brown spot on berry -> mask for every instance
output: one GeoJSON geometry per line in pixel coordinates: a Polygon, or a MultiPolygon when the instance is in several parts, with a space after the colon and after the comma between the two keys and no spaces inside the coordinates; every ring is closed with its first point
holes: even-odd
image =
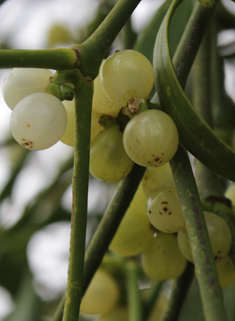
{"type": "Polygon", "coordinates": [[[160,203],[162,204],[160,205],[164,204],[168,204],[168,202],[166,201],[164,201],[160,203]]]}
{"type": "Polygon", "coordinates": [[[159,161],[160,158],[158,157],[154,159],[156,160],[154,161],[159,161]]]}
{"type": "Polygon", "coordinates": [[[33,142],[25,139],[22,139],[21,141],[21,145],[28,148],[33,149],[33,142]]]}
{"type": "Polygon", "coordinates": [[[172,213],[173,212],[169,212],[168,215],[171,215],[172,213]]]}
{"type": "Polygon", "coordinates": [[[162,214],[159,210],[160,215],[162,215],[162,214]]]}

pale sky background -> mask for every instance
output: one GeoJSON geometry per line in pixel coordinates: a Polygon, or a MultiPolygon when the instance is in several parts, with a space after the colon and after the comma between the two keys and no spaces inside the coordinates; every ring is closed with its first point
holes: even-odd
{"type": "MultiPolygon", "coordinates": [[[[45,47],[47,32],[54,23],[66,24],[72,31],[86,24],[93,16],[99,0],[52,0],[48,1],[44,0],[39,1],[27,0],[9,0],[0,7],[0,39],[6,39],[11,36],[11,47],[18,49],[40,49],[45,47]]],[[[52,224],[36,234],[31,240],[28,247],[28,254],[30,266],[35,276],[36,286],[40,295],[47,300],[53,299],[64,291],[66,286],[67,266],[69,243],[70,224],[66,222],[52,224]]],[[[4,202],[0,210],[0,224],[10,225],[18,218],[26,203],[55,176],[57,167],[62,162],[73,152],[72,148],[59,142],[54,146],[46,150],[32,153],[26,167],[22,172],[14,189],[12,202],[4,202]]],[[[162,2],[162,0],[143,0],[133,14],[133,26],[138,32],[146,24],[162,2]]],[[[11,111],[5,104],[0,89],[0,142],[9,135],[9,122],[11,111]]],[[[97,181],[89,189],[89,210],[97,206],[100,196],[98,192],[107,193],[109,185],[97,181]]],[[[0,149],[0,191],[9,176],[9,157],[5,149],[0,149]]],[[[0,320],[12,310],[13,304],[7,291],[0,287],[0,320]]],[[[226,86],[231,96],[235,99],[234,82],[235,84],[235,63],[226,66],[227,77],[226,86]]],[[[71,188],[69,188],[63,197],[63,203],[66,208],[71,209],[71,188]]],[[[229,38],[235,40],[235,32],[231,32],[219,38],[221,43],[229,38]]],[[[8,71],[3,69],[0,73],[0,87],[3,80],[8,71]]],[[[227,4],[235,9],[235,4],[228,0],[227,4]]]]}

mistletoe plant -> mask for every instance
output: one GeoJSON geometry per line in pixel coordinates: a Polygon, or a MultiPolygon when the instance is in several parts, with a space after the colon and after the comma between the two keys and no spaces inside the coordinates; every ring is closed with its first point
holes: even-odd
{"type": "MultiPolygon", "coordinates": [[[[39,50],[0,49],[0,68],[13,68],[3,84],[3,97],[12,110],[11,129],[13,137],[23,146],[30,150],[47,149],[59,140],[74,147],[73,174],[72,182],[73,190],[69,266],[67,289],[53,316],[52,321],[70,321],[85,318],[78,313],[101,314],[100,320],[119,320],[140,321],[149,320],[155,304],[161,302],[163,289],[169,279],[173,279],[170,297],[165,303],[161,317],[156,315],[155,320],[182,320],[181,310],[195,275],[198,283],[203,310],[203,318],[208,321],[232,320],[235,316],[231,305],[225,304],[221,287],[235,283],[235,222],[231,201],[223,195],[228,181],[235,181],[235,153],[229,143],[234,125],[234,107],[224,88],[223,50],[219,56],[217,45],[217,34],[224,29],[234,28],[234,16],[225,9],[219,0],[167,0],[161,5],[152,19],[136,41],[130,25],[130,17],[141,0],[119,0],[102,22],[94,25],[89,37],[83,42],[67,48],[39,50]],[[89,172],[96,178],[109,182],[120,181],[114,196],[102,218],[86,250],[85,246],[87,223],[87,203],[89,172]],[[112,43],[122,31],[125,35],[125,50],[118,51],[107,58],[112,43]],[[152,282],[145,296],[137,283],[144,279],[152,282]],[[227,143],[219,134],[218,129],[222,129],[227,138],[227,143]],[[188,152],[194,156],[195,164],[189,161],[188,152]],[[56,70],[53,75],[48,69],[56,70]]],[[[30,210],[26,208],[21,218],[10,228],[1,230],[0,259],[12,249],[6,244],[22,241],[24,250],[31,235],[40,228],[61,218],[55,206],[54,213],[40,225],[34,226],[30,220],[33,211],[50,195],[62,196],[70,181],[60,182],[62,176],[71,166],[72,160],[67,160],[54,183],[38,196],[30,210]]],[[[1,193],[0,201],[9,196],[16,176],[26,157],[26,151],[15,172],[1,193]]],[[[189,313],[188,318],[197,319],[189,313]]],[[[234,286],[231,291],[234,298],[234,286]]]]}

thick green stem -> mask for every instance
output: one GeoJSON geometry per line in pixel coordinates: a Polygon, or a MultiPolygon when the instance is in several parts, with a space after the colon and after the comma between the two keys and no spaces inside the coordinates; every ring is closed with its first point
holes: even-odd
{"type": "Polygon", "coordinates": [[[126,264],[126,278],[127,290],[128,306],[129,316],[128,321],[143,321],[143,310],[140,292],[138,284],[138,271],[136,263],[132,261],[128,261],[126,264]]]}
{"type": "Polygon", "coordinates": [[[206,321],[225,321],[226,317],[223,302],[222,292],[219,283],[215,265],[214,257],[212,252],[204,216],[203,211],[195,181],[188,156],[181,144],[175,156],[171,162],[171,165],[176,185],[186,224],[186,228],[190,242],[195,265],[195,269],[198,281],[203,304],[204,313],[206,321]]]}
{"type": "Polygon", "coordinates": [[[93,82],[88,82],[84,79],[80,88],[76,85],[75,96],[75,108],[76,130],[75,139],[74,162],[73,187],[73,204],[71,230],[70,249],[69,270],[64,312],[63,321],[77,321],[79,316],[79,311],[82,294],[83,270],[84,264],[85,242],[87,218],[87,199],[88,191],[89,169],[89,157],[90,135],[91,114],[93,87],[93,82]]]}
{"type": "Polygon", "coordinates": [[[43,68],[58,70],[75,69],[78,61],[77,52],[71,49],[62,48],[60,49],[33,50],[18,50],[4,49],[0,50],[0,68],[26,67],[43,68]]]}
{"type": "Polygon", "coordinates": [[[97,76],[99,71],[99,67],[107,52],[110,47],[118,34],[124,26],[137,6],[141,0],[119,0],[115,6],[95,31],[85,42],[80,45],[74,45],[73,48],[79,52],[80,56],[80,62],[79,67],[82,71],[83,75],[91,77],[93,79],[97,76]]]}
{"type": "MultiPolygon", "coordinates": [[[[108,248],[129,205],[131,201],[134,196],[145,170],[145,168],[135,164],[130,174],[119,183],[117,190],[99,225],[86,251],[85,257],[85,261],[83,281],[83,294],[84,294],[91,280],[99,266],[108,248]]],[[[63,297],[59,305],[53,318],[53,321],[61,321],[62,319],[64,301],[65,297],[63,297]]]]}
{"type": "Polygon", "coordinates": [[[99,67],[101,63],[119,32],[120,32],[141,0],[119,0],[117,3],[100,25],[88,39],[83,44],[75,44],[69,49],[64,49],[32,50],[0,50],[0,68],[25,67],[45,68],[59,70],[66,70],[79,68],[85,77],[95,79],[99,71],[99,67]]]}

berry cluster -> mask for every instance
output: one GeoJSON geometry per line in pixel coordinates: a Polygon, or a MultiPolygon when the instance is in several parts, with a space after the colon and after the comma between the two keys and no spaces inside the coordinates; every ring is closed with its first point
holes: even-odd
{"type": "Polygon", "coordinates": [[[93,111],[106,116],[106,123],[103,122],[104,130],[95,137],[91,144],[90,161],[90,171],[93,176],[104,181],[112,182],[120,180],[128,175],[134,163],[146,167],[163,165],[173,157],[177,149],[179,139],[177,129],[172,119],[165,113],[161,111],[149,108],[146,102],[154,83],[154,73],[151,65],[147,58],[138,52],[133,50],[119,51],[102,62],[99,74],[94,83],[93,111]],[[120,123],[120,115],[122,112],[129,115],[131,119],[125,127],[124,132],[120,123]]]}
{"type": "MultiPolygon", "coordinates": [[[[156,166],[161,166],[170,160],[177,150],[179,138],[177,129],[172,119],[165,113],[158,110],[148,109],[146,102],[154,84],[154,74],[152,66],[146,57],[134,50],[125,50],[117,52],[102,62],[99,75],[94,82],[94,92],[92,108],[90,161],[90,171],[92,175],[101,180],[109,182],[118,181],[127,176],[135,163],[145,167],[156,166]],[[132,119],[127,123],[126,128],[120,121],[120,115],[122,111],[129,114],[132,119]]],[[[75,110],[73,101],[66,101],[62,104],[59,99],[45,92],[53,75],[48,69],[15,68],[7,76],[3,85],[3,96],[7,104],[13,111],[11,118],[11,130],[14,138],[23,146],[32,150],[40,150],[50,147],[59,140],[74,147],[75,123],[75,110]]]]}
{"type": "MultiPolygon", "coordinates": [[[[194,262],[187,233],[185,227],[185,223],[173,176],[169,164],[178,147],[179,139],[177,128],[170,116],[162,111],[149,108],[147,101],[153,86],[154,80],[153,68],[145,56],[134,50],[125,50],[117,52],[102,62],[99,74],[94,83],[94,93],[92,107],[90,160],[90,172],[94,177],[107,182],[116,182],[127,176],[135,163],[148,168],[109,248],[113,252],[121,256],[133,256],[141,253],[143,269],[148,276],[157,280],[165,280],[175,278],[182,274],[188,261],[194,262]],[[123,114],[130,116],[130,120],[122,125],[123,114]]],[[[50,147],[59,140],[68,145],[74,146],[75,125],[75,109],[73,101],[67,101],[63,103],[57,98],[45,92],[53,75],[49,70],[39,69],[25,69],[17,68],[12,70],[5,80],[3,86],[3,96],[8,106],[13,110],[11,118],[11,130],[14,138],[23,146],[32,150],[40,150],[50,147]]],[[[205,218],[220,281],[221,286],[227,286],[235,281],[235,270],[232,262],[228,255],[231,245],[231,233],[225,221],[214,213],[205,212],[205,218]]],[[[102,310],[101,296],[94,294],[97,298],[87,300],[88,291],[83,300],[81,307],[81,311],[94,314],[107,313],[112,310],[119,299],[117,285],[99,270],[92,281],[100,291],[102,284],[108,283],[110,288],[107,292],[113,294],[105,296],[105,305],[109,308],[102,310]],[[93,310],[90,301],[97,303],[93,310]]]]}
{"type": "MultiPolygon", "coordinates": [[[[143,166],[158,166],[162,165],[172,157],[176,151],[178,144],[178,132],[171,118],[166,114],[157,110],[147,110],[140,113],[140,105],[146,101],[151,91],[154,81],[154,73],[151,65],[147,58],[138,52],[133,50],[119,51],[102,62],[99,74],[94,83],[94,93],[92,107],[91,142],[90,155],[90,171],[93,176],[101,180],[108,182],[113,182],[118,181],[127,176],[131,170],[135,162],[143,166]],[[136,115],[128,123],[124,131],[120,115],[129,106],[131,116],[136,115]]],[[[75,123],[74,108],[71,102],[66,102],[65,107],[67,111],[68,119],[68,125],[61,141],[72,146],[74,145],[74,131],[75,123]]]]}
{"type": "MultiPolygon", "coordinates": [[[[160,167],[148,168],[144,176],[135,196],[128,209],[110,246],[110,250],[115,253],[122,256],[132,256],[141,253],[143,269],[148,276],[157,280],[165,280],[175,278],[182,274],[186,266],[187,261],[194,262],[187,233],[185,228],[185,224],[171,169],[168,163],[160,167]]],[[[208,212],[204,212],[206,223],[219,278],[222,288],[235,282],[235,271],[233,263],[228,254],[230,249],[232,240],[231,233],[227,224],[223,219],[214,213],[208,212]]]]}

